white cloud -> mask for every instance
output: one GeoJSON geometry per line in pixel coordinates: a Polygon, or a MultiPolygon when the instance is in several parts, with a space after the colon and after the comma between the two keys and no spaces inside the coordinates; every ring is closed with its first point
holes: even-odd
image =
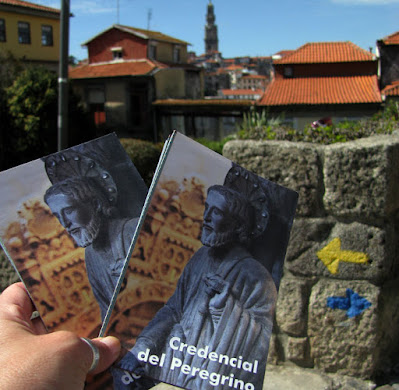
{"type": "Polygon", "coordinates": [[[331,0],[331,2],[336,3],[351,5],[380,5],[395,4],[399,4],[399,0],[331,0]]]}

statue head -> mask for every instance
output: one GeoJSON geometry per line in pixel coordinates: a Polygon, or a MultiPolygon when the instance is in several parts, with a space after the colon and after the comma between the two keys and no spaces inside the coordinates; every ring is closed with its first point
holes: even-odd
{"type": "Polygon", "coordinates": [[[254,221],[254,209],[242,194],[225,186],[215,185],[208,188],[208,195],[205,204],[205,208],[201,241],[205,246],[214,247],[221,247],[234,242],[245,244],[252,238],[251,233],[253,229],[254,221]]]}
{"type": "Polygon", "coordinates": [[[100,229],[115,212],[115,208],[111,205],[101,189],[94,180],[88,177],[73,177],[57,183],[50,187],[46,192],[44,196],[44,200],[50,208],[52,212],[72,237],[78,246],[82,247],[86,247],[94,242],[99,234],[100,229]]]}

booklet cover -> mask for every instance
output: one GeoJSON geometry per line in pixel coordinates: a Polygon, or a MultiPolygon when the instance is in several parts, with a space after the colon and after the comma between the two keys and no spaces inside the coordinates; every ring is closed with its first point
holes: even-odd
{"type": "Polygon", "coordinates": [[[129,262],[125,266],[101,332],[121,338],[126,354],[112,369],[114,389],[148,389],[160,381],[187,389],[262,389],[278,287],[297,201],[297,193],[259,177],[190,139],[175,132],[167,143],[140,219],[139,227],[133,240],[135,247],[129,262]]]}
{"type": "Polygon", "coordinates": [[[147,193],[145,184],[115,135],[111,134],[8,170],[0,173],[0,239],[2,247],[22,279],[48,331],[65,330],[72,331],[83,337],[97,337],[124,263],[130,257],[131,243],[147,193]]]}

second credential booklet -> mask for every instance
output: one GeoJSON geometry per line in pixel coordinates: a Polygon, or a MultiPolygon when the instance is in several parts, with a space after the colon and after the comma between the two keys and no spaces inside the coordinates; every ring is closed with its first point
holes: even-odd
{"type": "Polygon", "coordinates": [[[0,243],[25,285],[46,328],[50,331],[66,330],[74,332],[82,337],[97,337],[124,264],[130,256],[131,243],[147,193],[147,187],[114,133],[70,148],[10,169],[0,173],[0,243]]]}
{"type": "Polygon", "coordinates": [[[122,340],[125,354],[112,370],[114,389],[146,389],[162,382],[188,389],[262,389],[279,283],[298,196],[296,192],[277,185],[252,173],[179,133],[175,132],[167,142],[139,223],[140,231],[133,240],[135,245],[130,261],[125,266],[103,327],[103,333],[116,336],[122,340]]]}

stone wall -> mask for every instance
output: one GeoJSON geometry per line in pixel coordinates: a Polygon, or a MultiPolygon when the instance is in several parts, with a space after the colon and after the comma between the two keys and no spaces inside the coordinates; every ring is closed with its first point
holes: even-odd
{"type": "Polygon", "coordinates": [[[295,220],[288,249],[275,317],[275,330],[271,343],[269,362],[276,364],[289,361],[303,367],[313,367],[324,371],[365,378],[375,378],[399,367],[399,251],[398,247],[399,215],[399,136],[379,136],[346,143],[327,146],[277,141],[231,141],[225,145],[224,155],[237,163],[262,176],[297,191],[300,196],[295,220]]]}

